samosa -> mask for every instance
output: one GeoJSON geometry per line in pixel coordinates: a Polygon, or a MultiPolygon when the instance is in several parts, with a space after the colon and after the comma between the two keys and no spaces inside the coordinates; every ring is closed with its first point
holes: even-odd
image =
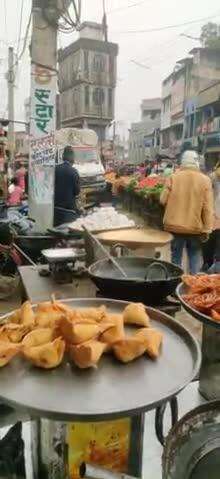
{"type": "Polygon", "coordinates": [[[84,309],[79,310],[81,317],[85,319],[89,319],[93,320],[97,322],[100,322],[104,320],[106,316],[106,308],[103,304],[102,306],[96,308],[92,308],[84,309]]]}
{"type": "Polygon", "coordinates": [[[103,323],[101,323],[102,326],[107,325],[109,324],[109,328],[104,331],[100,337],[100,340],[105,343],[109,346],[107,349],[108,351],[111,346],[111,345],[125,337],[124,324],[123,320],[123,316],[119,314],[112,314],[107,316],[103,323]]]}
{"type": "Polygon", "coordinates": [[[128,363],[141,356],[145,353],[146,349],[146,347],[144,341],[140,340],[139,338],[133,337],[128,337],[126,338],[121,340],[117,342],[113,345],[113,350],[115,355],[118,360],[124,363],[128,363]]]}
{"type": "Polygon", "coordinates": [[[146,328],[139,330],[135,335],[135,337],[139,339],[144,341],[146,347],[145,350],[148,356],[153,359],[157,359],[159,357],[162,343],[163,339],[163,334],[159,331],[152,328],[146,328]]]}
{"type": "Polygon", "coordinates": [[[26,359],[32,362],[31,363],[40,368],[47,369],[52,369],[58,367],[62,362],[65,350],[65,342],[61,338],[57,338],[52,342],[47,343],[40,346],[32,347],[25,346],[23,349],[23,353],[26,359]]]}
{"type": "Polygon", "coordinates": [[[7,319],[8,319],[8,322],[18,324],[21,322],[21,309],[18,309],[13,312],[13,313],[9,315],[7,319]]]}
{"type": "Polygon", "coordinates": [[[96,367],[101,357],[105,350],[105,344],[100,342],[96,340],[92,340],[87,342],[86,343],[75,346],[70,346],[69,350],[69,354],[71,359],[79,368],[84,369],[94,367],[96,367]]]}
{"type": "Polygon", "coordinates": [[[53,329],[49,328],[41,328],[34,330],[25,336],[22,342],[22,345],[26,347],[33,347],[40,346],[46,344],[50,342],[54,339],[54,336],[53,329]]]}
{"type": "Polygon", "coordinates": [[[145,306],[141,303],[130,303],[125,309],[123,315],[125,325],[126,324],[131,324],[144,327],[148,327],[150,322],[148,314],[147,314],[145,306]]]}
{"type": "Polygon", "coordinates": [[[97,337],[100,332],[100,328],[96,323],[90,322],[76,323],[72,323],[67,317],[62,317],[59,322],[58,329],[61,335],[65,340],[67,344],[77,345],[85,342],[97,337]]]}
{"type": "Polygon", "coordinates": [[[42,311],[37,313],[35,318],[36,324],[39,328],[52,328],[55,326],[56,322],[60,320],[60,319],[63,315],[63,312],[59,311],[52,310],[50,311],[42,311]]]}
{"type": "Polygon", "coordinates": [[[32,329],[35,325],[35,315],[32,308],[30,301],[26,301],[26,302],[22,304],[20,311],[21,317],[21,322],[23,325],[28,326],[32,329]]]}
{"type": "Polygon", "coordinates": [[[20,343],[25,336],[30,330],[28,326],[11,323],[3,325],[0,329],[0,341],[3,341],[15,343],[20,343]]]}
{"type": "Polygon", "coordinates": [[[0,342],[0,367],[3,367],[7,365],[18,353],[20,349],[19,346],[8,342],[0,342]]]}

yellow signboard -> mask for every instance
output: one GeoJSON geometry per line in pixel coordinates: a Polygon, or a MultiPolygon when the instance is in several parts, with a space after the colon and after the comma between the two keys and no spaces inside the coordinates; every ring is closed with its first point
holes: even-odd
{"type": "Polygon", "coordinates": [[[69,459],[68,457],[70,479],[79,479],[79,467],[82,462],[85,462],[98,465],[107,469],[127,473],[128,469],[131,428],[131,421],[129,418],[112,421],[92,423],[72,423],[67,426],[67,438],[69,459]]]}

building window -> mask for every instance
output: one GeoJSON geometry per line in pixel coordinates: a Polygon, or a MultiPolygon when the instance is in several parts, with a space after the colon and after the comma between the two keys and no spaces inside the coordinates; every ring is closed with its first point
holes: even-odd
{"type": "Polygon", "coordinates": [[[89,86],[86,86],[85,89],[85,107],[88,108],[89,108],[90,104],[90,93],[89,86]]]}
{"type": "Polygon", "coordinates": [[[114,68],[115,62],[114,57],[115,56],[111,55],[109,57],[109,73],[112,74],[114,73],[114,68]]]}
{"type": "Polygon", "coordinates": [[[66,119],[67,115],[67,111],[66,107],[65,100],[64,100],[62,108],[62,115],[63,119],[66,119]]]}
{"type": "Polygon", "coordinates": [[[79,103],[80,91],[76,87],[73,91],[73,110],[75,115],[78,114],[78,107],[79,103]]]}
{"type": "Polygon", "coordinates": [[[108,89],[108,108],[110,112],[112,109],[112,89],[108,89]]]}
{"type": "Polygon", "coordinates": [[[150,114],[150,119],[154,120],[156,117],[157,116],[157,112],[155,111],[151,111],[150,114]]]}
{"type": "Polygon", "coordinates": [[[93,101],[96,106],[102,105],[104,103],[105,97],[103,89],[100,88],[96,88],[93,93],[93,101]]]}
{"type": "Polygon", "coordinates": [[[94,71],[99,72],[104,72],[105,70],[106,61],[104,56],[99,54],[94,55],[93,66],[94,71]]]}
{"type": "Polygon", "coordinates": [[[88,51],[84,51],[84,69],[87,73],[89,70],[89,53],[88,51]]]}
{"type": "Polygon", "coordinates": [[[183,131],[183,125],[181,124],[179,125],[177,125],[176,130],[176,140],[180,140],[182,139],[183,131]]]}

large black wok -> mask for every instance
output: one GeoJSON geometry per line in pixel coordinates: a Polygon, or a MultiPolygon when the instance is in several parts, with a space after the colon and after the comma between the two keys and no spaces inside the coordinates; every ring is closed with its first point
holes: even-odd
{"type": "Polygon", "coordinates": [[[117,258],[117,261],[129,277],[127,278],[122,277],[112,262],[107,259],[101,260],[91,265],[88,270],[90,277],[103,295],[109,297],[116,299],[121,299],[141,301],[149,305],[158,305],[162,303],[166,297],[172,294],[181,280],[183,272],[181,268],[170,263],[145,257],[125,257],[117,258]]]}

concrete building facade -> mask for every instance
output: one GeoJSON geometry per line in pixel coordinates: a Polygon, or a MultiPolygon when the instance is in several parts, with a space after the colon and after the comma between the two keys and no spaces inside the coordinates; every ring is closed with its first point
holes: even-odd
{"type": "Polygon", "coordinates": [[[114,118],[115,92],[117,73],[117,65],[118,45],[114,43],[106,42],[104,36],[103,25],[91,22],[84,22],[81,27],[78,40],[67,47],[59,51],[59,84],[61,116],[61,123],[62,127],[76,127],[81,128],[84,126],[95,130],[100,139],[105,139],[105,130],[107,126],[114,118]]]}
{"type": "Polygon", "coordinates": [[[192,56],[192,61],[189,67],[187,78],[187,85],[185,101],[185,119],[184,130],[183,147],[191,146],[197,148],[199,152],[205,155],[210,168],[220,159],[220,49],[202,48],[195,48],[190,53],[192,56]]]}
{"type": "Polygon", "coordinates": [[[158,139],[159,137],[158,133],[160,129],[161,117],[161,102],[160,98],[144,99],[141,104],[141,116],[142,120],[140,122],[132,123],[131,126],[129,138],[129,162],[138,164],[142,163],[148,159],[154,159],[159,149],[158,139]]]}
{"type": "Polygon", "coordinates": [[[162,83],[162,101],[161,124],[161,154],[166,154],[167,156],[174,157],[180,153],[182,144],[184,125],[185,89],[186,91],[186,74],[188,59],[183,59],[177,63],[174,70],[162,83]]]}
{"type": "Polygon", "coordinates": [[[195,48],[189,52],[190,56],[181,60],[177,63],[173,72],[163,81],[162,88],[161,136],[161,153],[165,153],[172,157],[177,155],[186,148],[195,148],[201,153],[209,157],[213,156],[213,163],[220,157],[220,49],[202,48],[195,48]]]}

